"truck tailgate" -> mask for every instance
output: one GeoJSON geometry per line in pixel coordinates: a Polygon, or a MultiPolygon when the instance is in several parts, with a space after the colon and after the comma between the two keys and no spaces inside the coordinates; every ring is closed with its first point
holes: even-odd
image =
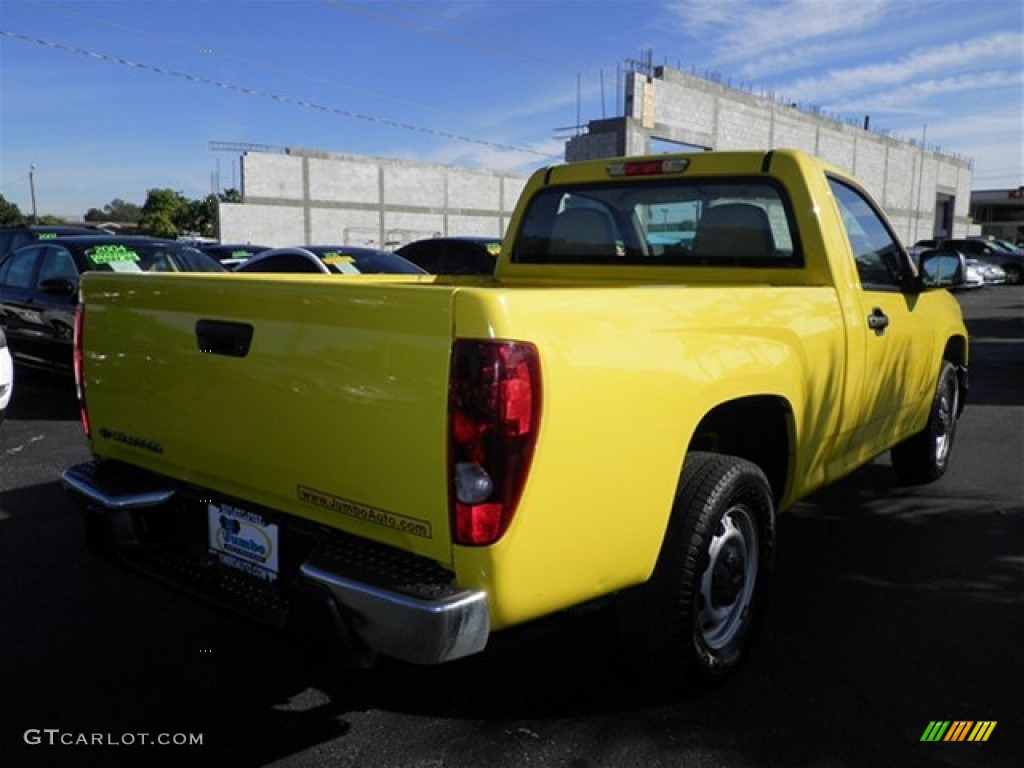
{"type": "Polygon", "coordinates": [[[412,284],[417,278],[254,275],[126,275],[88,273],[83,280],[83,386],[94,452],[100,459],[120,459],[207,489],[358,534],[443,562],[451,562],[446,475],[447,401],[454,287],[412,284]]]}

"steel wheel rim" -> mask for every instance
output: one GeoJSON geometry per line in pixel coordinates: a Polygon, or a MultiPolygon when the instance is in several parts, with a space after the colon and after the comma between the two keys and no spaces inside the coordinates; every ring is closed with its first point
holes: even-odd
{"type": "Polygon", "coordinates": [[[738,504],[726,511],[708,548],[708,564],[700,578],[698,625],[703,642],[712,650],[719,650],[733,641],[745,623],[755,588],[758,569],[758,533],[753,514],[746,506],[738,504]]]}

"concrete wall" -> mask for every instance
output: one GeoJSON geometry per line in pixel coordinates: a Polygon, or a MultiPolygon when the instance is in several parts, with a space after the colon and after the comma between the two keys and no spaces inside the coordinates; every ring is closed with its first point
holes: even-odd
{"type": "Polygon", "coordinates": [[[571,161],[611,156],[610,147],[632,154],[652,152],[652,140],[662,140],[701,149],[750,149],[791,148],[806,151],[852,173],[882,205],[902,240],[908,244],[938,234],[961,236],[968,234],[972,171],[967,161],[801,110],[791,106],[664,67],[656,67],[652,78],[633,72],[626,79],[625,119],[592,122],[589,133],[569,140],[565,156],[571,161]],[[936,200],[940,195],[953,197],[953,231],[936,233],[936,200]]]}
{"type": "Polygon", "coordinates": [[[221,242],[249,242],[275,246],[306,244],[350,244],[392,248],[409,241],[439,234],[502,237],[527,177],[458,167],[292,149],[283,154],[251,152],[242,156],[242,204],[221,204],[221,242]]]}

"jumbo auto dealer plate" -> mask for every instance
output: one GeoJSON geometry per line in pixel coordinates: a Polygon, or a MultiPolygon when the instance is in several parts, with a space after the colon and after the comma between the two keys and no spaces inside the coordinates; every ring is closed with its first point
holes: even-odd
{"type": "Polygon", "coordinates": [[[260,515],[225,503],[207,503],[209,551],[224,565],[269,583],[277,581],[279,566],[279,529],[260,515]]]}

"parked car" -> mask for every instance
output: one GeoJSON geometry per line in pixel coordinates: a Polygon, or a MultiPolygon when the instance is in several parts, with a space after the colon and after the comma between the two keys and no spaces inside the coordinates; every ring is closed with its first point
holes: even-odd
{"type": "Polygon", "coordinates": [[[969,271],[972,269],[976,270],[982,277],[984,284],[1005,284],[1007,280],[1006,274],[1002,267],[972,258],[969,258],[965,260],[969,271]]]}
{"type": "Polygon", "coordinates": [[[237,272],[351,274],[425,274],[424,270],[393,252],[371,248],[340,245],[307,245],[299,247],[274,248],[254,255],[235,268],[237,272]]]}
{"type": "Polygon", "coordinates": [[[196,245],[200,250],[215,258],[222,264],[230,269],[235,267],[253,255],[270,249],[270,246],[251,244],[238,244],[204,243],[196,245]]]}
{"type": "Polygon", "coordinates": [[[1005,273],[1007,283],[1020,284],[1024,283],[1024,252],[1018,251],[1009,251],[995,245],[986,240],[970,238],[946,240],[943,244],[943,248],[951,248],[963,253],[965,257],[971,258],[1001,267],[1005,273]]]}
{"type": "Polygon", "coordinates": [[[985,283],[983,274],[976,259],[972,265],[968,260],[964,260],[964,282],[952,289],[955,291],[965,291],[979,289],[983,287],[985,283]]]}
{"type": "Polygon", "coordinates": [[[125,272],[174,272],[183,271],[228,272],[219,262],[189,245],[155,238],[95,234],[36,241],[15,250],[0,261],[0,327],[5,331],[11,355],[17,363],[65,373],[72,373],[72,340],[80,274],[90,270],[125,272]]]}
{"type": "Polygon", "coordinates": [[[1012,253],[1020,252],[1022,249],[1018,246],[1008,240],[992,237],[974,236],[967,239],[980,240],[1000,250],[1012,253]]]}
{"type": "Polygon", "coordinates": [[[52,239],[57,237],[73,235],[86,235],[107,234],[104,230],[91,227],[67,225],[24,225],[20,226],[0,228],[0,261],[12,251],[22,246],[38,240],[52,239]]]}
{"type": "Polygon", "coordinates": [[[5,415],[12,396],[14,384],[14,377],[13,362],[7,344],[5,335],[1,327],[0,330],[0,424],[4,419],[5,415]]]}
{"type": "Polygon", "coordinates": [[[432,274],[492,274],[501,248],[502,239],[496,238],[461,236],[422,239],[408,243],[396,249],[396,253],[432,274]]]}

